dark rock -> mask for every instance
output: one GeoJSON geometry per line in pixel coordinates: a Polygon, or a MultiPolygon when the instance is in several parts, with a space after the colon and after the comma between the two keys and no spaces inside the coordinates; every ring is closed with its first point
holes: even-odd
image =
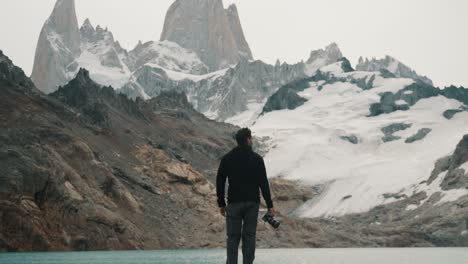
{"type": "Polygon", "coordinates": [[[292,110],[304,104],[307,100],[301,97],[294,91],[290,89],[284,89],[274,94],[274,95],[269,98],[265,106],[264,105],[263,113],[266,113],[279,110],[288,109],[292,110]]]}
{"type": "Polygon", "coordinates": [[[382,138],[383,142],[387,142],[394,141],[400,139],[401,139],[401,137],[395,136],[393,134],[398,131],[404,130],[409,128],[413,125],[411,124],[400,123],[396,123],[382,128],[381,130],[384,134],[384,137],[382,138]]]}
{"type": "Polygon", "coordinates": [[[343,201],[348,199],[352,198],[352,195],[348,195],[342,198],[343,201]]]}
{"type": "Polygon", "coordinates": [[[391,73],[391,72],[384,68],[382,68],[381,70],[380,68],[380,73],[383,78],[396,78],[395,74],[391,73]]]}
{"type": "Polygon", "coordinates": [[[342,63],[341,65],[342,69],[345,73],[350,72],[351,72],[355,71],[351,65],[350,61],[345,57],[342,57],[339,61],[343,62],[342,63]]]}
{"type": "Polygon", "coordinates": [[[444,117],[449,120],[453,118],[456,114],[466,111],[468,112],[468,107],[464,106],[462,106],[458,109],[452,109],[446,110],[443,114],[444,117]]]}
{"type": "Polygon", "coordinates": [[[359,142],[359,140],[357,136],[353,135],[348,135],[350,136],[341,136],[340,138],[349,142],[353,144],[358,144],[359,142]]]}
{"type": "Polygon", "coordinates": [[[465,135],[461,141],[458,144],[452,157],[452,162],[451,169],[456,168],[465,163],[468,162],[468,135],[465,135]]]}
{"type": "Polygon", "coordinates": [[[413,142],[421,140],[425,138],[432,130],[433,129],[427,128],[423,128],[419,130],[418,131],[418,132],[412,136],[407,138],[405,141],[405,143],[413,143],[413,142]]]}

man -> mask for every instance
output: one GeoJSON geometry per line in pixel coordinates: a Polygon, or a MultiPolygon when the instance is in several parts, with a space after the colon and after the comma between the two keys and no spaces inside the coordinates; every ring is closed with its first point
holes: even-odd
{"type": "Polygon", "coordinates": [[[236,135],[237,146],[222,158],[217,175],[217,195],[220,212],[226,218],[227,234],[227,264],[238,264],[238,249],[241,238],[242,241],[243,264],[252,264],[255,258],[256,236],[256,231],[260,200],[259,188],[260,189],[269,211],[273,216],[275,213],[271,197],[270,190],[263,158],[252,150],[252,137],[251,132],[247,127],[238,131],[236,135]],[[226,178],[228,181],[228,205],[226,209],[225,194],[225,188],[226,178]]]}

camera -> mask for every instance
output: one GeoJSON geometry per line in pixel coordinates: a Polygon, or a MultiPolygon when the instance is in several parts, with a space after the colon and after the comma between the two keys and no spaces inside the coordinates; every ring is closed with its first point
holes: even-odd
{"type": "Polygon", "coordinates": [[[280,227],[281,222],[277,219],[269,212],[268,212],[263,216],[262,220],[265,222],[269,223],[272,227],[276,229],[280,227]]]}

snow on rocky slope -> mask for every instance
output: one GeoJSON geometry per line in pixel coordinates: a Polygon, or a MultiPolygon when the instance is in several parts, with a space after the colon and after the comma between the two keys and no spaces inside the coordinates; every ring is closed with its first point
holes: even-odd
{"type": "Polygon", "coordinates": [[[360,57],[356,69],[360,71],[386,71],[396,76],[396,77],[407,78],[418,79],[430,85],[434,84],[428,77],[419,75],[412,69],[407,66],[396,59],[392,57],[387,55],[384,59],[379,59],[373,58],[370,60],[367,58],[360,57]]]}
{"type": "MultiPolygon", "coordinates": [[[[345,71],[341,61],[321,68],[317,74],[296,87],[295,94],[304,99],[301,105],[288,109],[266,112],[257,119],[252,129],[257,137],[268,137],[269,150],[265,158],[270,177],[281,177],[305,182],[312,185],[321,185],[323,191],[320,196],[309,201],[296,211],[297,215],[304,217],[338,216],[353,213],[365,212],[376,206],[396,201],[400,198],[397,194],[414,191],[414,185],[427,180],[438,159],[451,153],[463,135],[467,133],[468,123],[468,112],[460,111],[449,120],[445,115],[446,111],[452,109],[461,109],[468,98],[468,89],[459,88],[458,94],[462,95],[449,100],[449,93],[425,97],[419,88],[423,84],[412,79],[388,77],[378,72],[345,71]],[[401,94],[406,101],[401,99],[394,103],[404,108],[387,113],[372,112],[373,106],[381,104],[382,95],[387,94],[401,94]]],[[[451,190],[445,191],[436,189],[446,195],[444,201],[451,201],[468,194],[468,190],[451,190]]]]}
{"type": "Polygon", "coordinates": [[[112,33],[106,28],[99,26],[94,27],[89,19],[85,20],[81,28],[78,28],[74,0],[57,0],[54,10],[43,26],[36,50],[36,56],[33,69],[32,78],[38,88],[46,93],[51,93],[74,78],[80,68],[89,69],[91,78],[99,84],[119,89],[129,82],[134,72],[147,64],[154,64],[166,69],[184,73],[197,74],[207,73],[207,67],[198,57],[195,52],[182,48],[178,44],[168,41],[140,43],[132,50],[128,51],[121,47],[119,42],[115,40],[112,33]]]}

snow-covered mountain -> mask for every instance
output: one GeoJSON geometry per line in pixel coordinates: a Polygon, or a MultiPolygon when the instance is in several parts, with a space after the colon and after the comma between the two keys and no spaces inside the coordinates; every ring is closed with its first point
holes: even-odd
{"type": "Polygon", "coordinates": [[[392,74],[397,77],[405,78],[409,78],[422,81],[430,85],[434,85],[433,84],[432,80],[425,76],[418,75],[414,70],[392,57],[387,55],[382,59],[371,58],[373,59],[369,60],[368,58],[364,58],[360,57],[356,69],[360,71],[381,71],[385,74],[392,74]]]}
{"type": "Polygon", "coordinates": [[[44,45],[38,45],[37,50],[38,57],[48,56],[59,61],[36,59],[34,68],[42,75],[33,78],[38,88],[47,93],[53,92],[61,85],[65,84],[74,77],[80,68],[86,68],[90,73],[90,77],[99,84],[113,87],[133,98],[139,97],[147,99],[157,96],[164,90],[176,90],[185,92],[196,109],[212,119],[248,124],[260,113],[266,100],[270,96],[280,87],[292,81],[309,76],[320,67],[337,61],[341,56],[341,52],[335,43],[322,50],[313,51],[306,63],[301,62],[293,65],[278,62],[273,66],[260,61],[252,61],[251,53],[242,31],[237,9],[234,5],[225,10],[221,0],[203,0],[203,4],[194,9],[189,7],[195,3],[191,0],[177,0],[168,12],[164,36],[177,36],[185,32],[174,33],[172,23],[179,23],[172,16],[179,17],[181,11],[189,20],[202,14],[214,12],[216,17],[228,24],[229,28],[217,28],[218,23],[211,22],[196,26],[198,31],[209,31],[214,34],[219,31],[229,35],[222,39],[230,39],[236,43],[231,45],[226,44],[220,45],[224,51],[235,55],[218,54],[208,46],[202,49],[213,51],[208,54],[200,54],[200,50],[175,38],[182,45],[193,48],[193,50],[184,48],[169,40],[140,43],[132,50],[128,51],[121,47],[107,28],[94,27],[87,18],[80,29],[74,27],[69,30],[75,32],[73,45],[61,39],[69,39],[70,32],[62,30],[57,24],[74,24],[76,17],[73,0],[67,1],[59,0],[49,21],[56,17],[61,17],[61,22],[45,24],[40,41],[51,38],[60,40],[60,48],[55,48],[54,43],[48,42],[44,45]],[[208,62],[226,60],[229,67],[213,72],[201,58],[208,62]],[[226,59],[231,55],[236,58],[232,60],[226,59]],[[217,29],[211,32],[212,26],[217,29]],[[244,119],[251,120],[244,123],[244,119]]]}
{"type": "Polygon", "coordinates": [[[467,133],[468,123],[468,112],[464,111],[468,103],[468,89],[452,87],[440,90],[418,80],[392,77],[379,72],[352,71],[346,60],[322,67],[313,77],[292,83],[279,89],[277,94],[289,94],[284,97],[292,101],[283,103],[284,107],[268,109],[256,121],[252,131],[259,137],[268,138],[269,149],[265,158],[270,176],[298,180],[317,186],[321,186],[321,194],[294,212],[301,217],[341,216],[345,214],[365,212],[379,205],[390,203],[410,196],[418,188],[427,190],[428,197],[437,192],[442,196],[441,202],[453,201],[460,197],[468,194],[466,189],[449,189],[443,190],[437,185],[418,186],[422,182],[427,180],[437,160],[451,153],[462,137],[467,133]]]}
{"type": "Polygon", "coordinates": [[[131,51],[125,50],[114,38],[112,32],[99,26],[94,27],[88,18],[79,29],[77,23],[74,0],[58,0],[50,17],[44,25],[38,42],[32,76],[33,81],[39,89],[46,93],[54,92],[60,86],[64,85],[75,76],[80,68],[89,69],[91,78],[99,84],[119,89],[128,83],[136,71],[147,64],[156,65],[169,70],[193,74],[203,74],[208,72],[208,68],[198,57],[195,52],[183,48],[173,42],[168,41],[140,43],[131,51]]]}

